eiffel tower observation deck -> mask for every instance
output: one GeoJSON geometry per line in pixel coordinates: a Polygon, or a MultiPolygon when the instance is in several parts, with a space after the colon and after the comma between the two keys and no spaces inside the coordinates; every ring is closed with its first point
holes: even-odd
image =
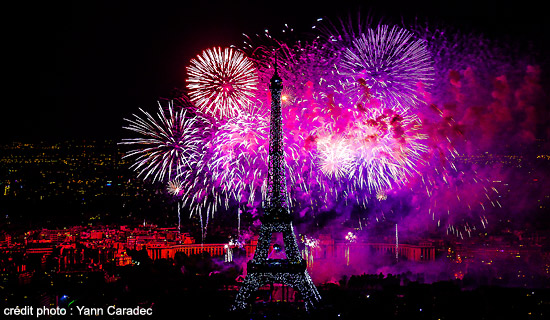
{"type": "Polygon", "coordinates": [[[276,283],[290,286],[295,290],[299,291],[304,302],[306,310],[314,308],[320,302],[321,297],[306,269],[306,262],[300,254],[295,236],[288,204],[288,196],[286,186],[285,163],[283,143],[281,96],[283,84],[275,65],[275,72],[270,82],[270,88],[272,100],[271,105],[270,140],[268,175],[268,186],[266,200],[263,205],[264,212],[261,218],[262,224],[260,228],[258,242],[254,256],[247,264],[247,275],[240,289],[233,306],[233,310],[243,310],[249,305],[252,295],[261,287],[268,284],[276,283]],[[282,233],[286,259],[272,259],[268,257],[273,233],[282,233]]]}

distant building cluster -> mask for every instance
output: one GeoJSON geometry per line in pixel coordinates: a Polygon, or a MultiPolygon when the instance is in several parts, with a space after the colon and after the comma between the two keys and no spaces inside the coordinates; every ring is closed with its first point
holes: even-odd
{"type": "MultiPolygon", "coordinates": [[[[158,208],[156,201],[160,201],[156,189],[136,177],[122,157],[122,152],[114,141],[68,141],[56,143],[21,143],[15,142],[0,146],[0,218],[8,225],[33,222],[36,227],[46,225],[52,227],[103,222],[107,216],[122,219],[134,218],[144,211],[151,211],[158,208]],[[69,217],[71,221],[64,221],[61,217],[69,217]]],[[[142,215],[137,220],[144,219],[142,215]]]]}
{"type": "Polygon", "coordinates": [[[67,141],[58,143],[21,143],[17,142],[0,146],[0,194],[9,198],[22,198],[26,200],[40,200],[63,195],[92,197],[111,194],[114,192],[123,196],[130,196],[129,190],[136,181],[130,180],[120,174],[127,168],[115,141],[67,141]]]}
{"type": "Polygon", "coordinates": [[[116,228],[106,227],[86,227],[76,226],[70,228],[54,230],[45,229],[28,231],[23,234],[13,237],[7,233],[0,235],[0,268],[3,283],[17,282],[22,283],[29,282],[33,272],[43,271],[53,274],[72,272],[94,272],[104,270],[108,267],[128,266],[134,264],[127,250],[140,250],[164,244],[194,244],[194,239],[185,233],[179,233],[175,229],[157,228],[150,226],[146,226],[130,229],[124,225],[116,228]]]}
{"type": "MultiPolygon", "coordinates": [[[[143,225],[136,228],[130,228],[126,226],[110,227],[89,227],[77,226],[61,229],[50,229],[30,230],[21,234],[15,235],[4,233],[0,235],[0,285],[15,288],[28,285],[33,281],[42,283],[47,282],[47,286],[53,289],[62,286],[87,285],[91,282],[102,283],[109,283],[116,282],[119,278],[116,271],[119,267],[130,266],[140,263],[132,259],[129,250],[140,251],[163,244],[194,244],[194,239],[186,233],[180,233],[173,228],[159,228],[149,225],[143,225]]],[[[6,304],[12,302],[9,295],[1,297],[6,304]]],[[[49,300],[45,305],[55,306],[60,301],[54,302],[49,300]]]]}
{"type": "Polygon", "coordinates": [[[463,155],[458,158],[459,162],[470,164],[490,165],[491,164],[501,164],[520,168],[525,162],[524,156],[518,155],[508,155],[494,154],[487,152],[481,154],[467,155],[463,155]]]}

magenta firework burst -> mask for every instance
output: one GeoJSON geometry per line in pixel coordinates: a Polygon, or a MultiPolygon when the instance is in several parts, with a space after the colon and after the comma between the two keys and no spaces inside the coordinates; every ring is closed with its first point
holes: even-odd
{"type": "Polygon", "coordinates": [[[398,112],[387,109],[381,112],[376,112],[366,119],[359,123],[351,130],[350,137],[353,142],[353,148],[357,154],[358,162],[354,183],[362,189],[366,187],[372,193],[395,187],[395,183],[399,184],[404,182],[415,173],[427,148],[424,141],[426,137],[421,131],[421,124],[417,116],[405,110],[398,112]]]}
{"type": "MultiPolygon", "coordinates": [[[[197,162],[193,173],[186,180],[186,190],[183,196],[184,202],[190,206],[192,212],[198,214],[205,212],[211,215],[221,206],[227,207],[230,202],[251,206],[258,206],[265,195],[267,180],[267,166],[266,162],[269,152],[269,119],[266,114],[258,113],[242,113],[235,117],[220,121],[203,146],[203,151],[200,158],[197,162]]],[[[299,157],[296,144],[291,140],[287,139],[288,161],[292,161],[292,155],[299,157]]],[[[289,183],[295,181],[290,177],[289,183]]]]}
{"type": "Polygon", "coordinates": [[[140,135],[140,137],[123,139],[121,145],[130,145],[134,148],[125,154],[123,158],[135,158],[131,168],[138,172],[138,176],[144,179],[150,179],[154,182],[165,182],[183,174],[198,157],[198,147],[201,142],[199,130],[196,126],[196,118],[188,115],[186,110],[176,110],[174,106],[170,101],[166,112],[160,104],[156,117],[140,108],[143,116],[134,115],[135,119],[124,119],[129,123],[124,128],[140,135]]]}
{"type": "Polygon", "coordinates": [[[242,114],[224,123],[213,136],[210,158],[207,164],[208,170],[220,191],[242,203],[253,203],[260,190],[265,187],[267,169],[265,161],[269,152],[268,142],[269,132],[269,123],[267,117],[256,114],[242,114]]]}
{"type": "Polygon", "coordinates": [[[226,117],[232,117],[251,106],[255,97],[256,88],[258,82],[255,68],[251,61],[243,54],[236,50],[229,48],[221,49],[220,47],[205,50],[202,54],[191,60],[190,65],[187,69],[189,78],[187,80],[190,98],[203,113],[213,116],[219,119],[226,117]]]}
{"type": "Polygon", "coordinates": [[[268,152],[269,123],[266,115],[241,113],[235,117],[218,121],[215,127],[203,143],[201,155],[196,164],[195,169],[185,180],[186,187],[183,196],[183,202],[191,208],[191,213],[200,215],[205,212],[209,217],[216,212],[219,206],[228,206],[230,202],[256,204],[261,201],[261,191],[265,186],[267,168],[265,162],[268,152]]]}
{"type": "Polygon", "coordinates": [[[369,29],[352,41],[352,45],[343,49],[339,70],[345,77],[348,92],[352,103],[366,105],[374,98],[384,107],[393,107],[397,106],[414,107],[426,101],[423,95],[425,87],[430,85],[434,78],[433,59],[428,51],[424,40],[414,38],[412,33],[396,26],[379,25],[374,29],[369,29]]]}

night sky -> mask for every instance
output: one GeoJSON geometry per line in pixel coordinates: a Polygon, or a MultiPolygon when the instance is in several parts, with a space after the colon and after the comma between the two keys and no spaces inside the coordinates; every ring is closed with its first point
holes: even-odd
{"type": "Polygon", "coordinates": [[[9,22],[4,51],[10,52],[10,59],[5,61],[9,70],[14,70],[9,81],[14,88],[4,100],[4,115],[0,131],[2,142],[83,139],[120,139],[123,135],[123,118],[131,116],[139,107],[154,110],[157,98],[170,96],[173,89],[185,87],[185,68],[189,60],[208,47],[219,46],[240,45],[244,39],[243,34],[261,33],[265,29],[281,29],[285,22],[299,31],[308,31],[318,17],[325,17],[335,19],[360,10],[366,17],[369,13],[390,23],[415,17],[435,23],[440,22],[466,30],[483,33],[489,37],[515,41],[522,45],[532,42],[544,52],[548,52],[549,24],[542,1],[519,1],[510,6],[508,1],[437,1],[429,2],[407,1],[270,1],[97,1],[71,1],[30,2],[19,4],[20,8],[5,12],[9,22]]]}

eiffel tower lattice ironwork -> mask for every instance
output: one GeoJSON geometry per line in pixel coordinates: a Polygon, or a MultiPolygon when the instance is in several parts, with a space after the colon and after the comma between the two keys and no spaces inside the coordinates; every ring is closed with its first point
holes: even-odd
{"type": "Polygon", "coordinates": [[[288,206],[288,198],[286,186],[282,122],[281,95],[283,87],[282,80],[278,75],[276,65],[275,72],[271,79],[270,88],[272,100],[271,105],[269,164],[267,197],[264,203],[264,213],[261,219],[261,224],[257,246],[253,258],[247,263],[247,275],[239,291],[233,306],[234,310],[245,309],[248,304],[252,294],[256,292],[259,288],[267,284],[277,283],[289,286],[300,292],[307,311],[315,308],[320,301],[321,297],[306,269],[306,261],[301,257],[294,232],[291,215],[288,206]],[[286,259],[269,259],[268,255],[273,233],[282,233],[286,259]]]}

